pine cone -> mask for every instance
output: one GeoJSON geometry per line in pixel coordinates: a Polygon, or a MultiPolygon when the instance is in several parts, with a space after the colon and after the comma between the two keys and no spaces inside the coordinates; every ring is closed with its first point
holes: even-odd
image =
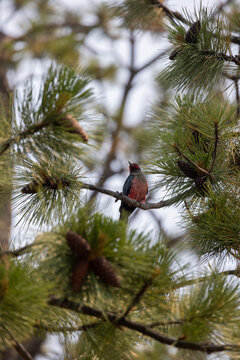
{"type": "Polygon", "coordinates": [[[189,43],[196,44],[198,40],[198,36],[201,29],[201,24],[199,20],[192,25],[190,27],[186,34],[185,39],[186,42],[189,43]]]}
{"type": "Polygon", "coordinates": [[[209,148],[209,140],[205,137],[196,129],[195,129],[193,130],[192,131],[192,137],[194,140],[195,144],[200,145],[204,152],[208,152],[209,148]]]}
{"type": "Polygon", "coordinates": [[[89,267],[89,263],[88,259],[84,260],[85,259],[79,259],[74,268],[72,274],[72,287],[74,292],[78,292],[84,280],[87,273],[89,267]]]}
{"type": "Polygon", "coordinates": [[[35,180],[33,180],[33,181],[25,185],[21,190],[22,193],[27,194],[32,194],[37,193],[39,188],[41,185],[41,183],[40,183],[35,180]]]}
{"type": "Polygon", "coordinates": [[[178,160],[177,163],[178,166],[181,171],[188,177],[194,179],[198,176],[198,174],[196,170],[191,164],[187,162],[182,160],[178,160]]]}
{"type": "Polygon", "coordinates": [[[31,182],[23,187],[21,190],[22,193],[29,194],[33,194],[38,192],[41,187],[44,187],[52,190],[56,190],[64,188],[68,186],[70,186],[70,182],[65,179],[51,177],[47,172],[42,172],[42,174],[31,182]]]}
{"type": "Polygon", "coordinates": [[[207,183],[206,185],[207,177],[206,175],[200,175],[202,176],[197,176],[195,179],[195,184],[196,188],[199,192],[199,193],[203,194],[207,192],[208,188],[207,183]]]}
{"type": "Polygon", "coordinates": [[[88,142],[89,138],[89,137],[85,130],[81,127],[76,119],[70,115],[66,115],[65,117],[61,119],[56,123],[57,125],[65,127],[69,133],[79,134],[84,142],[88,142]]]}
{"type": "Polygon", "coordinates": [[[230,161],[230,167],[234,167],[234,166],[238,168],[239,170],[240,166],[240,154],[239,149],[234,149],[233,153],[231,154],[230,161]]]}
{"type": "Polygon", "coordinates": [[[181,50],[175,49],[174,49],[169,56],[170,61],[171,60],[175,60],[180,51],[181,50]]]}
{"type": "Polygon", "coordinates": [[[113,287],[121,287],[121,281],[119,276],[115,271],[115,270],[110,262],[104,257],[97,257],[97,258],[91,261],[90,265],[94,273],[99,276],[100,279],[104,282],[113,287]]]}
{"type": "Polygon", "coordinates": [[[69,246],[74,253],[81,259],[87,259],[91,249],[90,244],[82,237],[76,233],[72,231],[69,230],[66,235],[66,239],[69,246]]]}

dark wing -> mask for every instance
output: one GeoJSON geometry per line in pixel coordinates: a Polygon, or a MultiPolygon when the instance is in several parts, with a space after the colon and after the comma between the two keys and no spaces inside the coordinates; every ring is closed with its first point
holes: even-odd
{"type": "Polygon", "coordinates": [[[134,177],[135,176],[130,174],[126,180],[123,186],[123,194],[127,196],[128,196],[129,193],[131,189],[132,183],[134,177]]]}

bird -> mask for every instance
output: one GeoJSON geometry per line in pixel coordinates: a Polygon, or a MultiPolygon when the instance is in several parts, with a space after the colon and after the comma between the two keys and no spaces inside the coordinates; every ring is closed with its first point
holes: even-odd
{"type": "MultiPolygon", "coordinates": [[[[148,194],[148,186],[147,181],[138,164],[129,162],[128,160],[129,165],[129,169],[130,173],[125,182],[123,186],[123,194],[141,203],[145,203],[147,192],[148,194]]],[[[119,209],[120,215],[120,220],[124,220],[127,222],[130,215],[135,209],[135,207],[133,207],[122,201],[119,209]]]]}

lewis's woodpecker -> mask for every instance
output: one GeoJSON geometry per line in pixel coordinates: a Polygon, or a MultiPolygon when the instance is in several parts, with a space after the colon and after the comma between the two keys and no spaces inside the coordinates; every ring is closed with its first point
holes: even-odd
{"type": "MultiPolygon", "coordinates": [[[[123,194],[129,197],[130,198],[142,203],[145,203],[147,192],[148,194],[148,185],[146,179],[137,163],[129,163],[129,168],[130,174],[126,180],[123,186],[123,194]]],[[[135,207],[130,206],[127,204],[121,201],[121,205],[119,209],[120,213],[120,219],[124,220],[128,221],[127,220],[129,216],[135,209],[135,207]]]]}

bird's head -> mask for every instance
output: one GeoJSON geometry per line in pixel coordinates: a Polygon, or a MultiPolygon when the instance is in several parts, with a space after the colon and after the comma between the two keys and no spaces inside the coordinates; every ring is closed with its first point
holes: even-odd
{"type": "Polygon", "coordinates": [[[132,172],[141,171],[140,166],[139,168],[138,164],[134,163],[132,163],[129,161],[128,160],[129,164],[129,171],[132,172]]]}

